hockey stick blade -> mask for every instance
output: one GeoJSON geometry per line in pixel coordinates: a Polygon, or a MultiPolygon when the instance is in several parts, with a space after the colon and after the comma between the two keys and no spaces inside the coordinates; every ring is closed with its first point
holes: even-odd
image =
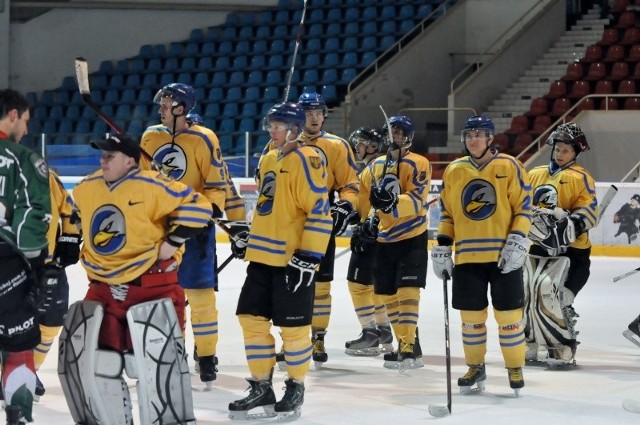
{"type": "Polygon", "coordinates": [[[640,267],[638,267],[621,275],[614,277],[613,280],[614,283],[626,278],[630,276],[639,272],[640,272],[640,267]]]}
{"type": "Polygon", "coordinates": [[[428,406],[428,410],[431,415],[439,418],[448,416],[452,413],[451,412],[447,406],[436,405],[434,404],[429,404],[428,406]]]}
{"type": "Polygon", "coordinates": [[[82,57],[77,57],[75,60],[75,68],[77,81],[79,89],[81,95],[90,95],[89,81],[88,76],[88,64],[86,59],[82,57]]]}

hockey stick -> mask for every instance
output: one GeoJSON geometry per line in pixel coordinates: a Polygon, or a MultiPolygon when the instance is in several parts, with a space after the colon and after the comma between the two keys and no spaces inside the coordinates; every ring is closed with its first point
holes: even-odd
{"type": "MultiPolygon", "coordinates": [[[[123,134],[122,130],[111,118],[107,116],[93,100],[91,97],[88,72],[88,64],[86,59],[82,57],[77,57],[75,60],[75,68],[77,81],[80,93],[84,103],[92,109],[98,116],[104,122],[117,134],[123,134]]],[[[145,158],[151,162],[154,168],[167,177],[170,177],[162,172],[162,167],[157,163],[153,157],[140,146],[140,152],[145,158]]],[[[216,218],[210,219],[216,224],[235,241],[237,241],[236,237],[230,233],[231,231],[220,219],[216,218]]]]}
{"type": "Polygon", "coordinates": [[[619,281],[630,276],[639,272],[640,272],[640,267],[638,267],[634,269],[623,274],[619,276],[614,277],[613,280],[614,283],[619,281]]]}
{"type": "Polygon", "coordinates": [[[287,102],[289,94],[292,81],[293,73],[295,68],[295,64],[299,47],[301,41],[304,25],[305,16],[307,8],[307,0],[304,0],[304,2],[302,14],[298,29],[296,41],[290,67],[287,83],[284,94],[283,103],[287,102]]]}
{"type": "Polygon", "coordinates": [[[236,257],[232,252],[217,269],[216,272],[216,274],[218,274],[236,257]]]}
{"type": "Polygon", "coordinates": [[[452,400],[451,377],[451,362],[450,345],[449,324],[448,301],[448,283],[449,277],[446,271],[443,278],[444,310],[445,338],[446,370],[447,388],[447,406],[444,406],[429,404],[428,409],[430,414],[435,417],[444,417],[450,415],[452,411],[452,400]]]}
{"type": "Polygon", "coordinates": [[[606,210],[613,199],[618,192],[618,188],[614,185],[611,185],[608,189],[604,196],[603,196],[599,206],[599,213],[598,220],[596,225],[598,225],[606,210]]]}

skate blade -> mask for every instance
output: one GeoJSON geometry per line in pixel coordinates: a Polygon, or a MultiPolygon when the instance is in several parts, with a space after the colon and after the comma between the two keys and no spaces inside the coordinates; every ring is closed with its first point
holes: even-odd
{"type": "Polygon", "coordinates": [[[415,359],[406,359],[401,362],[398,362],[398,369],[400,374],[402,375],[406,375],[408,370],[413,369],[414,369],[415,359]]]}
{"type": "Polygon", "coordinates": [[[632,332],[633,331],[626,329],[628,330],[623,331],[623,336],[633,343],[635,345],[640,347],[640,339],[638,339],[638,336],[632,332]]]}
{"type": "Polygon", "coordinates": [[[276,415],[276,422],[289,422],[297,420],[301,415],[301,407],[298,407],[292,411],[284,412],[277,412],[276,415]]]}
{"type": "Polygon", "coordinates": [[[314,369],[317,370],[321,370],[323,368],[324,362],[314,361],[314,369]]]}
{"type": "Polygon", "coordinates": [[[277,362],[278,371],[286,371],[287,369],[286,365],[286,361],[281,361],[277,362]]]}
{"type": "Polygon", "coordinates": [[[379,353],[384,354],[389,353],[393,351],[393,345],[389,343],[390,344],[381,344],[379,347],[379,353]]]}
{"type": "Polygon", "coordinates": [[[519,398],[519,395],[521,388],[513,388],[513,390],[515,394],[515,398],[519,398]]]}
{"type": "Polygon", "coordinates": [[[345,353],[348,355],[358,357],[372,357],[379,356],[381,352],[380,351],[378,347],[368,347],[370,348],[354,349],[349,348],[345,349],[345,353]]]}
{"type": "Polygon", "coordinates": [[[451,412],[447,406],[443,406],[430,404],[428,406],[428,410],[431,415],[439,418],[448,416],[452,413],[451,412]]]}
{"type": "MultiPolygon", "coordinates": [[[[249,413],[252,411],[229,411],[228,416],[229,419],[237,421],[242,421],[260,419],[276,418],[278,415],[274,410],[274,405],[262,406],[264,412],[259,412],[249,413]]],[[[257,407],[253,410],[258,409],[257,407]]]]}
{"type": "Polygon", "coordinates": [[[208,392],[213,391],[213,381],[207,381],[209,382],[204,382],[205,385],[203,389],[203,392],[208,392]]]}
{"type": "MultiPolygon", "coordinates": [[[[385,361],[383,365],[384,368],[390,369],[394,370],[399,369],[399,362],[395,361],[385,361]]],[[[416,369],[424,367],[424,362],[423,364],[422,358],[417,358],[414,362],[410,369],[416,369]]]]}
{"type": "Polygon", "coordinates": [[[460,394],[464,395],[468,395],[478,393],[485,391],[486,387],[484,379],[483,381],[477,381],[475,385],[469,386],[459,386],[460,392],[460,394]]]}

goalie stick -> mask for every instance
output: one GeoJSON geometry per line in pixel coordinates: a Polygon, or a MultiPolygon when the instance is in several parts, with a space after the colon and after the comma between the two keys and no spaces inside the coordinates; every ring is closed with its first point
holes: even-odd
{"type": "Polygon", "coordinates": [[[285,90],[283,99],[283,103],[287,102],[289,94],[296,62],[297,54],[301,40],[303,31],[304,25],[305,16],[307,8],[307,0],[304,0],[303,9],[301,18],[298,29],[295,45],[288,77],[287,84],[285,90]]]}
{"type": "Polygon", "coordinates": [[[597,225],[603,217],[604,213],[615,196],[618,192],[618,188],[612,184],[608,189],[604,196],[603,196],[599,206],[599,213],[598,220],[596,224],[597,225]]]}
{"type": "Polygon", "coordinates": [[[451,377],[451,364],[450,343],[449,324],[448,301],[448,283],[449,277],[447,272],[445,270],[443,281],[444,309],[445,346],[446,368],[447,390],[447,406],[436,405],[434,404],[429,404],[428,409],[430,414],[435,417],[444,417],[450,415],[452,411],[452,400],[451,377]]]}
{"type": "MultiPolygon", "coordinates": [[[[98,116],[103,121],[117,134],[123,134],[122,130],[111,118],[107,116],[93,100],[91,96],[88,71],[88,64],[86,59],[78,56],[75,60],[75,72],[80,94],[85,104],[91,108],[98,116]]],[[[231,229],[227,226],[218,218],[211,218],[212,222],[218,225],[233,241],[237,241],[237,238],[231,234],[231,229]]],[[[149,153],[140,147],[141,154],[152,163],[153,167],[156,168],[159,172],[168,177],[166,174],[162,173],[162,168],[149,153]]]]}

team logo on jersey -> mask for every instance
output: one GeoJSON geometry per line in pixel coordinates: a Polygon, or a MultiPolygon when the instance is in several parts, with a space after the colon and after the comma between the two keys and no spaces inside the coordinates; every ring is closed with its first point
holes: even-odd
{"type": "Polygon", "coordinates": [[[496,210],[496,195],[494,187],[488,182],[479,178],[468,183],[462,191],[462,203],[465,216],[472,220],[483,220],[491,216],[496,210]]]}
{"type": "Polygon", "coordinates": [[[256,212],[260,215],[267,215],[271,213],[273,208],[273,200],[275,195],[276,181],[276,177],[275,173],[270,171],[266,173],[262,181],[258,198],[256,206],[256,212]]]}
{"type": "Polygon", "coordinates": [[[322,161],[323,164],[324,162],[325,167],[328,167],[328,160],[326,155],[324,151],[319,147],[315,145],[305,145],[310,147],[316,151],[322,161]]]}
{"type": "Polygon", "coordinates": [[[533,205],[537,207],[552,209],[557,206],[558,194],[556,188],[552,185],[547,184],[539,186],[535,189],[533,199],[533,205]]]}
{"type": "Polygon", "coordinates": [[[308,157],[311,167],[315,169],[320,169],[322,165],[322,161],[320,157],[315,156],[311,156],[309,157],[308,157]]]}
{"type": "Polygon", "coordinates": [[[175,180],[180,180],[184,175],[186,171],[187,165],[186,155],[181,147],[175,144],[165,144],[156,151],[154,155],[154,159],[160,166],[160,171],[163,175],[168,176],[175,180]]]}
{"type": "Polygon", "coordinates": [[[110,255],[120,250],[126,244],[125,222],[123,213],[116,207],[112,205],[104,205],[96,211],[91,219],[90,226],[90,238],[93,249],[99,254],[104,255],[110,255]]]}

